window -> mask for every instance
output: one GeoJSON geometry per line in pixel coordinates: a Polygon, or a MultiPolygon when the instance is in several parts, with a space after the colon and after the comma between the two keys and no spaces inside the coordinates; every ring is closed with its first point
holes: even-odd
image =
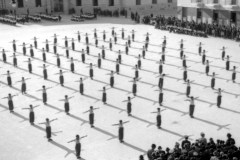
{"type": "Polygon", "coordinates": [[[152,4],[157,4],[157,0],[152,0],[152,4]]]}
{"type": "Polygon", "coordinates": [[[136,0],[136,5],[141,5],[141,0],[136,0]]]}
{"type": "Polygon", "coordinates": [[[36,3],[36,7],[41,7],[42,5],[41,0],[37,0],[35,1],[36,3]]]}
{"type": "Polygon", "coordinates": [[[237,18],[235,17],[237,17],[236,12],[231,12],[231,21],[232,23],[236,23],[237,18]]]}
{"type": "Polygon", "coordinates": [[[82,0],[76,0],[76,6],[82,6],[82,0]]]}
{"type": "Polygon", "coordinates": [[[173,3],[172,0],[168,0],[168,3],[173,3]]]}
{"type": "Polygon", "coordinates": [[[93,6],[98,6],[98,0],[93,0],[93,6]]]}
{"type": "Polygon", "coordinates": [[[202,18],[202,13],[200,9],[197,9],[197,17],[198,19],[202,18]]]}
{"type": "Polygon", "coordinates": [[[109,0],[109,6],[114,6],[114,0],[109,0]]]}
{"type": "Polygon", "coordinates": [[[236,3],[237,5],[236,0],[231,0],[231,5],[236,5],[236,3]]]}
{"type": "Polygon", "coordinates": [[[23,0],[17,0],[18,9],[19,8],[23,8],[24,6],[23,0]]]}
{"type": "Polygon", "coordinates": [[[214,0],[213,2],[214,4],[218,4],[219,3],[218,0],[214,0]]]}

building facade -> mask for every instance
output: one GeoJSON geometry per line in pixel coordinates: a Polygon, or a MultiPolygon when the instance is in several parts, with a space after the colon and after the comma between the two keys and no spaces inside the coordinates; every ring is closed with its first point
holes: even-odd
{"type": "Polygon", "coordinates": [[[240,0],[178,0],[178,18],[185,20],[193,20],[197,22],[210,23],[216,23],[222,25],[235,25],[240,26],[240,0]]]}
{"type": "Polygon", "coordinates": [[[74,9],[77,14],[82,10],[85,12],[93,12],[93,8],[97,7],[103,9],[113,10],[120,9],[124,8],[130,11],[137,12],[141,15],[148,15],[152,13],[155,14],[163,14],[171,16],[176,16],[177,12],[177,0],[0,0],[0,9],[16,10],[17,14],[26,14],[28,10],[30,14],[40,13],[54,13],[58,12],[68,14],[70,9],[74,9]],[[12,5],[12,1],[16,1],[16,6],[12,5]]]}

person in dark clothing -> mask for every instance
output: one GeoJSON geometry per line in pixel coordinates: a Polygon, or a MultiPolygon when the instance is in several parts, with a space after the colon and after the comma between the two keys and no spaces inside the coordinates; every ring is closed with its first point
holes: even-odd
{"type": "Polygon", "coordinates": [[[185,140],[182,141],[181,146],[184,150],[186,147],[186,145],[189,145],[190,147],[191,143],[188,139],[188,136],[185,136],[185,140]]]}
{"type": "Polygon", "coordinates": [[[153,156],[152,155],[155,150],[156,146],[155,144],[152,144],[151,149],[150,148],[147,152],[147,156],[149,160],[153,160],[153,156]]]}

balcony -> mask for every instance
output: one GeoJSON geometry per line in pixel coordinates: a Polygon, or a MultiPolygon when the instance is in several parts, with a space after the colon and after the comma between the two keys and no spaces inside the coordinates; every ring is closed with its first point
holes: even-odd
{"type": "Polygon", "coordinates": [[[220,9],[221,5],[219,2],[219,0],[208,0],[206,4],[207,7],[213,9],[220,9]]]}
{"type": "Polygon", "coordinates": [[[193,7],[200,8],[204,8],[205,4],[204,4],[203,0],[191,0],[191,6],[193,7]]]}
{"type": "Polygon", "coordinates": [[[238,11],[240,9],[238,4],[238,0],[225,0],[225,5],[223,6],[224,8],[229,10],[238,11]]]}

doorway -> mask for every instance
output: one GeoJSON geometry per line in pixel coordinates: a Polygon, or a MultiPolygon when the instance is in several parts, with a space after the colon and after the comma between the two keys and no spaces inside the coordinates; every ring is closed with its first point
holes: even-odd
{"type": "Polygon", "coordinates": [[[63,4],[63,0],[54,0],[54,12],[63,12],[63,7],[64,9],[63,4]]]}
{"type": "Polygon", "coordinates": [[[218,23],[219,15],[218,11],[214,10],[213,11],[213,22],[218,23]]]}
{"type": "Polygon", "coordinates": [[[231,12],[231,16],[230,14],[231,18],[230,16],[231,20],[230,18],[232,24],[233,22],[235,24],[237,20],[237,17],[236,12],[231,12]]]}

